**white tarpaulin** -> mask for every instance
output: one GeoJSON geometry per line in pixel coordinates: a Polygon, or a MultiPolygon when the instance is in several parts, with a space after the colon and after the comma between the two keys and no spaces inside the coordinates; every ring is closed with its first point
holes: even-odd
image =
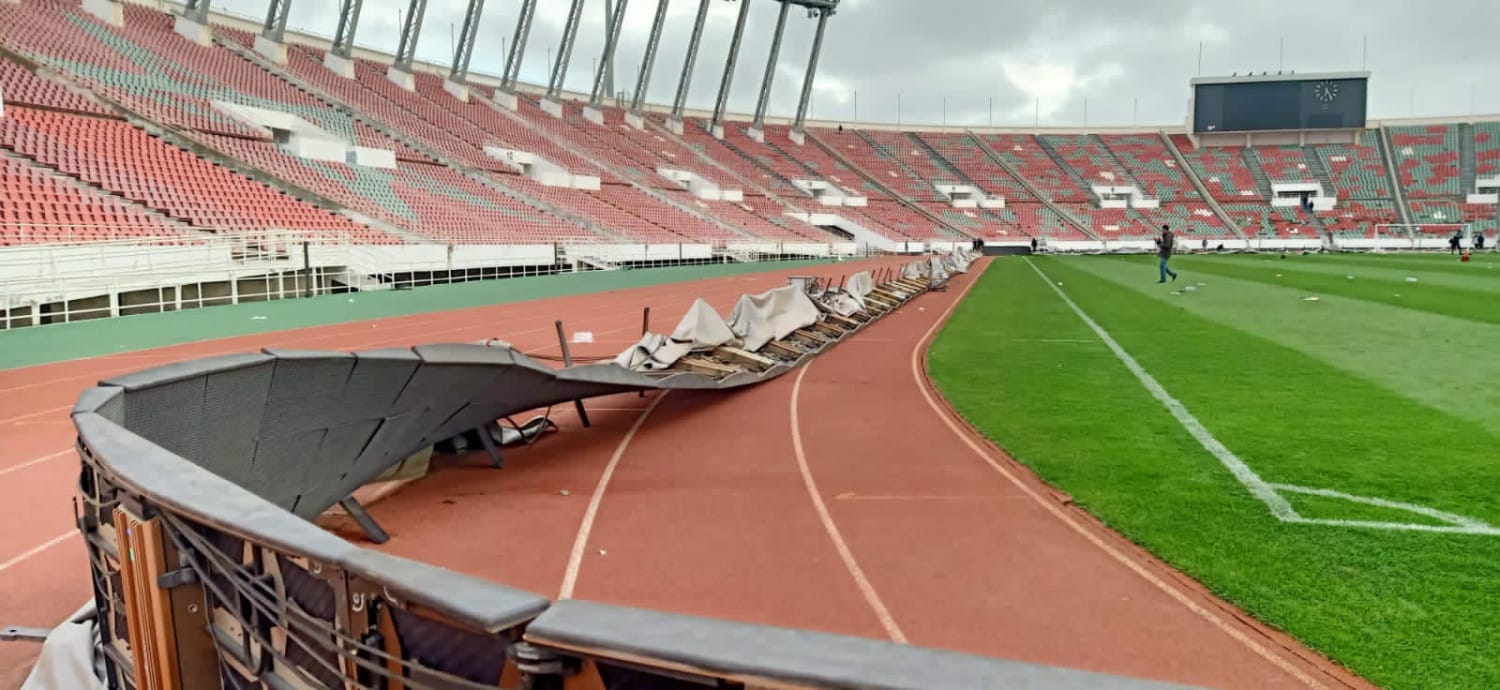
{"type": "Polygon", "coordinates": [[[710,349],[733,342],[736,337],[720,316],[705,300],[698,298],[685,314],[671,335],[673,341],[688,343],[693,350],[701,350],[710,349]]]}
{"type": "Polygon", "coordinates": [[[99,638],[93,602],[89,602],[65,622],[52,630],[44,642],[35,665],[20,690],[105,690],[103,659],[96,653],[99,638]]]}
{"type": "Polygon", "coordinates": [[[844,317],[848,317],[863,309],[862,303],[847,294],[829,292],[818,300],[827,310],[844,317]]]}
{"type": "Polygon", "coordinates": [[[654,371],[668,368],[678,360],[687,355],[692,349],[688,343],[678,343],[660,334],[647,333],[638,342],[622,353],[614,360],[617,365],[635,371],[654,371]]]}
{"type": "Polygon", "coordinates": [[[931,286],[935,288],[946,283],[948,279],[948,275],[941,258],[934,256],[929,259],[931,286]]]}
{"type": "Polygon", "coordinates": [[[744,348],[755,352],[772,340],[784,338],[797,330],[811,325],[817,321],[819,313],[818,308],[804,292],[791,285],[759,294],[742,296],[728,319],[728,325],[731,331],[743,341],[744,348]]]}
{"type": "MultiPolygon", "coordinates": [[[[868,271],[861,271],[849,277],[844,286],[844,290],[848,297],[856,302],[859,310],[866,309],[864,298],[874,290],[873,278],[868,271]]],[[[846,316],[849,314],[841,314],[846,316]]]]}
{"type": "Polygon", "coordinates": [[[696,300],[682,318],[670,337],[652,333],[644,334],[640,340],[614,359],[617,365],[635,371],[650,371],[666,369],[692,351],[710,350],[719,346],[734,343],[736,339],[734,334],[711,306],[701,298],[696,300]]]}
{"type": "Polygon", "coordinates": [[[917,279],[926,275],[925,266],[922,262],[914,262],[903,266],[901,274],[903,278],[910,279],[917,279]]]}

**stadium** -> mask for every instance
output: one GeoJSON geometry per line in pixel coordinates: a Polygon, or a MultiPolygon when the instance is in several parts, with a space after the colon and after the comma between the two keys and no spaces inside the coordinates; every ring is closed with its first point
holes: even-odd
{"type": "Polygon", "coordinates": [[[251,19],[201,1],[0,0],[0,483],[9,517],[0,533],[0,690],[602,688],[1491,688],[1500,686],[1500,482],[1497,380],[1500,117],[1369,118],[1371,70],[1195,76],[1180,126],[986,127],[814,119],[812,97],[825,36],[839,32],[840,0],[657,0],[604,0],[604,40],[596,55],[575,49],[592,0],[458,1],[449,62],[419,59],[427,0],[402,1],[391,46],[357,44],[376,3],[340,0],[330,26],[289,30],[292,0],[271,0],[251,19]],[[500,75],[470,70],[487,19],[505,25],[500,75]],[[559,43],[541,47],[532,29],[538,10],[566,12],[559,43]],[[796,103],[772,114],[773,83],[796,62],[796,103]],[[754,84],[754,110],[732,112],[730,92],[754,84]],[[665,32],[669,9],[691,11],[691,32],[665,32]],[[751,16],[775,26],[767,42],[744,40],[751,16]],[[676,41],[682,61],[658,59],[676,41]]]}

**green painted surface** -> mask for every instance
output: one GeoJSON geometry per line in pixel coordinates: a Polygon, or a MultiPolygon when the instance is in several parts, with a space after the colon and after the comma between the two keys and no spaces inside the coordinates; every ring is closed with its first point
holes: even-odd
{"type": "Polygon", "coordinates": [[[299,328],[583,294],[779,270],[822,263],[818,261],[793,261],[785,262],[741,263],[635,270],[577,273],[433,286],[411,290],[362,293],[212,307],[164,313],[138,315],[0,331],[0,371],[56,361],[153,348],[194,341],[299,328]]]}

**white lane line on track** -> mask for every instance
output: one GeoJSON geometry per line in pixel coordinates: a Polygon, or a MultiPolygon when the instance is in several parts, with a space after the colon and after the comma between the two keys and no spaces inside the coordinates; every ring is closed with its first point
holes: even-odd
{"type": "Polygon", "coordinates": [[[801,439],[799,417],[799,396],[804,377],[816,361],[810,361],[799,371],[792,390],[790,402],[791,433],[794,451],[806,489],[823,526],[850,575],[866,601],[892,641],[903,644],[907,643],[907,638],[863,571],[834,521],[812,475],[801,439]]]}
{"type": "Polygon", "coordinates": [[[55,452],[51,454],[32,459],[18,464],[0,468],[0,477],[16,471],[29,467],[37,465],[62,456],[74,451],[74,449],[71,448],[55,452]]]}
{"type": "Polygon", "coordinates": [[[647,419],[669,392],[663,391],[653,399],[637,419],[617,446],[598,482],[589,503],[575,538],[558,596],[558,600],[571,598],[575,588],[585,550],[601,503],[609,483],[622,457],[635,436],[647,419]]]}
{"type": "Polygon", "coordinates": [[[975,276],[913,347],[910,361],[914,382],[931,409],[953,434],[994,470],[1029,496],[1039,505],[1070,529],[1171,598],[1256,654],[1305,685],[1320,690],[1329,690],[1327,686],[1300,669],[1275,652],[1254,640],[1216,614],[1146,568],[1139,562],[1108,543],[1067,513],[1054,502],[1047,499],[1005,467],[958,426],[928,390],[921,365],[925,345],[977,282],[979,276],[975,276]]]}
{"type": "Polygon", "coordinates": [[[79,531],[71,530],[53,538],[42,544],[32,548],[0,564],[0,574],[19,564],[75,536],[79,536],[79,531]]]}

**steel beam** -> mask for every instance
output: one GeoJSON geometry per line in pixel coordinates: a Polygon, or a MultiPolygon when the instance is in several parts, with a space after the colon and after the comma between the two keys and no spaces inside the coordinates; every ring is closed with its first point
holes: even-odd
{"type": "Polygon", "coordinates": [[[700,0],[700,4],[691,36],[673,105],[669,122],[680,134],[683,113],[691,82],[711,0],[700,0]]]}
{"type": "Polygon", "coordinates": [[[613,15],[613,22],[606,36],[606,41],[595,78],[590,100],[590,106],[596,109],[600,106],[605,92],[607,78],[609,71],[608,65],[613,61],[629,0],[618,0],[617,10],[613,15]]]}
{"type": "Polygon", "coordinates": [[[484,0],[470,0],[455,49],[454,60],[450,71],[449,80],[457,84],[464,84],[466,80],[484,4],[484,0]]]}
{"type": "Polygon", "coordinates": [[[208,13],[209,13],[210,0],[186,0],[183,16],[199,24],[207,24],[208,13]]]}
{"type": "Polygon", "coordinates": [[[402,31],[398,48],[392,68],[410,75],[426,6],[428,0],[411,0],[402,31]]]}
{"type": "Polygon", "coordinates": [[[270,0],[268,11],[261,34],[265,38],[276,43],[283,42],[284,35],[291,4],[291,0],[270,0]]]}
{"type": "Polygon", "coordinates": [[[778,15],[777,23],[774,31],[766,68],[756,106],[753,123],[750,129],[752,137],[758,137],[763,128],[765,113],[773,83],[786,22],[791,3],[786,0],[782,0],[778,15]]]}
{"type": "Polygon", "coordinates": [[[517,21],[515,34],[505,66],[501,88],[509,92],[513,92],[518,81],[519,74],[524,56],[525,47],[528,40],[536,7],[537,0],[523,0],[521,14],[517,21]]]}
{"type": "MultiPolygon", "coordinates": [[[[605,36],[607,45],[609,41],[611,33],[615,33],[612,28],[616,25],[616,12],[613,5],[613,0],[604,0],[605,36]]],[[[606,92],[611,94],[615,93],[613,53],[610,53],[610,59],[601,62],[604,75],[604,84],[606,92]]],[[[621,6],[618,14],[623,16],[625,7],[629,0],[618,0],[621,6]]]]}
{"type": "Polygon", "coordinates": [[[665,21],[670,0],[658,0],[657,7],[642,63],[641,71],[630,106],[630,111],[638,114],[643,104],[654,67],[654,63],[665,21]]]}
{"type": "Polygon", "coordinates": [[[717,99],[711,126],[711,131],[715,137],[723,138],[723,124],[727,102],[748,13],[750,0],[738,0],[741,4],[728,55],[717,99]]]}
{"type": "Polygon", "coordinates": [[[801,139],[809,105],[826,27],[831,11],[819,9],[815,10],[818,14],[818,22],[796,115],[792,129],[794,138],[801,139]]]}
{"type": "Polygon", "coordinates": [[[556,100],[561,93],[565,79],[581,17],[583,4],[583,0],[571,0],[571,5],[564,29],[558,56],[553,68],[546,95],[549,100],[556,100]]]}
{"type": "Polygon", "coordinates": [[[352,58],[352,51],[358,23],[364,0],[342,0],[337,28],[331,52],[336,55],[347,60],[352,58]]]}

